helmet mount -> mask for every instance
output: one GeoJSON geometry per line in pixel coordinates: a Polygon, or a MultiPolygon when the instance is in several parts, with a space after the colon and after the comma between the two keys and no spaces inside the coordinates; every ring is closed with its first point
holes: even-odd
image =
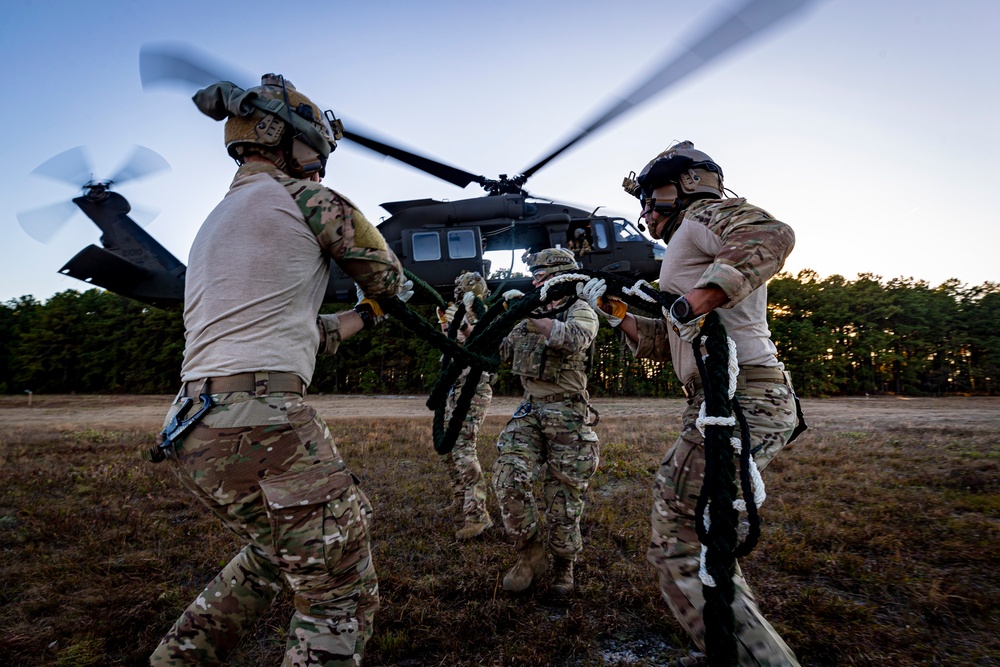
{"type": "Polygon", "coordinates": [[[722,169],[711,157],[701,151],[694,149],[694,144],[689,141],[682,141],[665,150],[652,159],[637,176],[632,172],[623,180],[623,188],[630,194],[638,198],[644,206],[647,199],[651,199],[653,191],[665,185],[671,184],[677,186],[680,203],[686,204],[697,199],[709,197],[724,198],[722,169]]]}
{"type": "Polygon", "coordinates": [[[261,79],[261,86],[245,90],[230,82],[218,82],[198,91],[192,99],[202,112],[216,120],[226,120],[225,139],[228,152],[241,165],[249,155],[260,155],[295,177],[307,178],[314,174],[325,175],[325,165],[330,153],[336,148],[336,143],[343,135],[343,125],[330,110],[323,111],[307,97],[296,90],[292,83],[279,74],[266,74],[261,79]]]}

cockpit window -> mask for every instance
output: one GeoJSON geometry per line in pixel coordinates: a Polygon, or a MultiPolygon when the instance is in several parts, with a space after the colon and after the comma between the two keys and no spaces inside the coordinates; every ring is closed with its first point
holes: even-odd
{"type": "Polygon", "coordinates": [[[639,231],[635,228],[631,222],[622,219],[614,220],[614,227],[617,240],[622,241],[640,241],[645,239],[639,231]]]}
{"type": "Polygon", "coordinates": [[[609,246],[609,242],[608,233],[606,225],[599,222],[593,225],[593,230],[595,233],[596,248],[601,249],[607,249],[609,246]]]}

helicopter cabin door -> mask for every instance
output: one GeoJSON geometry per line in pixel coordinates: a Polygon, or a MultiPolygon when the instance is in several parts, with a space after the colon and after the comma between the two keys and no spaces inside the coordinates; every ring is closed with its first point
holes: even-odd
{"type": "Polygon", "coordinates": [[[477,271],[486,278],[488,269],[483,260],[482,238],[478,226],[464,226],[462,227],[426,227],[410,230],[403,230],[403,265],[430,285],[439,288],[453,288],[455,278],[463,271],[477,271]]]}
{"type": "Polygon", "coordinates": [[[584,268],[599,268],[609,261],[609,254],[613,253],[613,244],[609,242],[609,234],[601,219],[588,218],[574,220],[567,231],[568,246],[576,254],[579,265],[584,268]]]}

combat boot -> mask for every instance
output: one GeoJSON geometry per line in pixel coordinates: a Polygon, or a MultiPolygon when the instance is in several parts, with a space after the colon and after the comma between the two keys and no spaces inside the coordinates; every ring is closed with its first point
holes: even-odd
{"type": "Polygon", "coordinates": [[[554,556],[553,561],[553,568],[551,590],[553,596],[562,598],[569,597],[574,591],[574,561],[558,556],[554,556]]]}
{"type": "Polygon", "coordinates": [[[494,524],[488,512],[484,516],[476,519],[466,518],[463,527],[456,532],[456,538],[459,540],[468,540],[477,537],[494,524]]]}
{"type": "Polygon", "coordinates": [[[548,567],[548,559],[545,546],[541,541],[535,538],[519,550],[518,561],[504,577],[502,583],[503,589],[509,592],[518,593],[527,590],[538,577],[545,573],[548,567]]]}

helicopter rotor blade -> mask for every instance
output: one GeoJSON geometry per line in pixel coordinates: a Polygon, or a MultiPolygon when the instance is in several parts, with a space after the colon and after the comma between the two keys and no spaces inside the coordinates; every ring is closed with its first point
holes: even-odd
{"type": "Polygon", "coordinates": [[[246,88],[255,78],[237,69],[214,60],[209,56],[189,45],[181,43],[167,43],[153,44],[143,44],[140,50],[140,79],[144,89],[158,85],[179,84],[186,88],[196,87],[200,88],[219,81],[228,81],[246,88]]]}
{"type": "Polygon", "coordinates": [[[30,210],[18,212],[16,216],[21,227],[27,234],[40,243],[48,243],[57,232],[64,227],[69,220],[79,210],[71,201],[58,203],[30,210]]]}
{"type": "Polygon", "coordinates": [[[135,223],[144,228],[151,224],[158,216],[159,210],[142,206],[138,206],[130,203],[130,210],[128,215],[135,223]]]}
{"type": "Polygon", "coordinates": [[[543,159],[527,169],[520,175],[521,183],[558,156],[595,131],[624,113],[678,82],[751,37],[758,35],[815,0],[748,0],[744,5],[734,10],[679,54],[672,57],[644,81],[588,124],[585,128],[543,159]]]}
{"type": "Polygon", "coordinates": [[[68,183],[78,188],[92,180],[92,169],[89,158],[83,146],[77,146],[54,156],[34,169],[31,173],[68,183]]]}
{"type": "Polygon", "coordinates": [[[171,168],[162,156],[148,148],[137,144],[124,165],[109,179],[112,184],[119,185],[127,181],[142,178],[171,168]]]}
{"type": "MultiPolygon", "coordinates": [[[[140,50],[140,77],[144,88],[162,84],[179,83],[187,87],[203,87],[219,81],[229,81],[245,87],[253,78],[218,62],[188,45],[174,43],[170,44],[144,44],[140,50]]],[[[376,138],[369,132],[362,133],[356,130],[345,131],[344,137],[365,148],[385,156],[390,157],[460,187],[464,187],[473,182],[482,183],[482,177],[435,160],[398,147],[376,138]]],[[[344,121],[345,126],[355,126],[355,124],[344,121]]]]}
{"type": "Polygon", "coordinates": [[[430,158],[417,154],[355,131],[346,130],[348,123],[345,119],[344,137],[365,148],[385,156],[390,157],[427,173],[438,178],[462,188],[473,182],[481,184],[485,181],[484,177],[471,173],[430,158]]]}

